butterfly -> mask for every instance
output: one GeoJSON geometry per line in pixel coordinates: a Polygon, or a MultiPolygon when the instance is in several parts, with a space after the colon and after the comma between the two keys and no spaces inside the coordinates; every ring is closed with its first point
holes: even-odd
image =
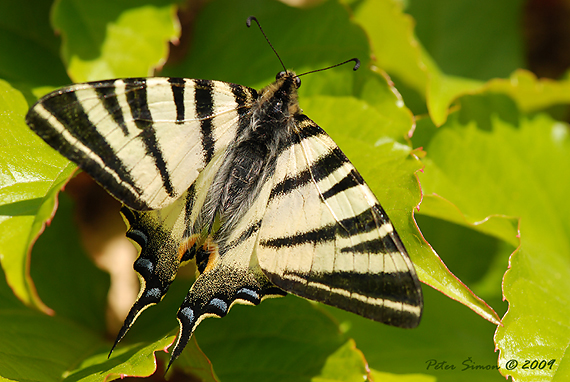
{"type": "Polygon", "coordinates": [[[224,317],[235,302],[257,305],[265,298],[292,294],[340,308],[389,325],[410,328],[419,325],[423,304],[420,283],[404,246],[386,213],[357,170],[325,131],[302,112],[297,97],[301,77],[285,69],[277,75],[275,82],[258,91],[245,86],[214,80],[175,78],[126,78],[71,85],[47,94],[31,107],[26,117],[28,126],[51,146],[86,172],[123,204],[121,211],[128,224],[127,235],[141,251],[133,266],[141,281],[141,290],[117,336],[113,349],[144,309],[162,300],[181,265],[194,260],[199,274],[176,314],[181,328],[168,366],[179,356],[199,322],[207,316],[224,317]]]}

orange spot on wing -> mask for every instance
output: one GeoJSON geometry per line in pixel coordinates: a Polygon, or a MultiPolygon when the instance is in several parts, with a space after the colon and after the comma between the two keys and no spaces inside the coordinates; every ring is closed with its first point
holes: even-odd
{"type": "Polygon", "coordinates": [[[178,258],[180,262],[185,253],[195,245],[199,237],[200,236],[195,234],[187,238],[186,240],[182,241],[178,249],[178,258]]]}
{"type": "Polygon", "coordinates": [[[207,272],[216,266],[219,255],[218,245],[214,242],[211,236],[209,236],[206,240],[202,247],[209,254],[208,261],[203,273],[207,272]]]}

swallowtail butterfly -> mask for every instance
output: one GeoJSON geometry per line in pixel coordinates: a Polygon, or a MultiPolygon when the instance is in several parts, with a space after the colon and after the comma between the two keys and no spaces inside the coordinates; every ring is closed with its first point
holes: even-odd
{"type": "Polygon", "coordinates": [[[302,113],[296,98],[300,80],[293,72],[283,71],[277,75],[275,82],[260,90],[222,81],[176,78],[133,78],[99,81],[68,86],[44,96],[28,112],[26,120],[31,129],[50,145],[83,169],[124,205],[121,210],[129,226],[127,236],[141,248],[134,266],[141,279],[141,290],[118,335],[114,348],[144,309],[162,300],[182,263],[195,259],[199,275],[189,291],[177,314],[181,329],[169,363],[178,357],[202,319],[209,316],[224,317],[235,302],[257,305],[265,298],[290,293],[337,307],[386,324],[409,328],[419,324],[423,304],[420,284],[406,250],[387,215],[359,173],[331,138],[314,122],[302,113]]]}

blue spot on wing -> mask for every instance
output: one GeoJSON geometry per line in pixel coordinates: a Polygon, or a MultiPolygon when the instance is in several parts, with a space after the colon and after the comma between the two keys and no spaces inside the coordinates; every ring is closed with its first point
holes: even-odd
{"type": "Polygon", "coordinates": [[[145,297],[148,297],[155,298],[160,300],[162,293],[160,289],[155,287],[155,288],[150,289],[145,292],[145,297]]]}
{"type": "Polygon", "coordinates": [[[184,307],[180,312],[179,314],[183,316],[187,321],[189,323],[193,322],[194,318],[194,313],[192,309],[188,307],[184,307]]]}
{"type": "Polygon", "coordinates": [[[217,311],[211,312],[223,315],[227,313],[228,308],[228,304],[224,301],[218,298],[214,298],[209,302],[209,306],[214,307],[217,311]]]}
{"type": "Polygon", "coordinates": [[[142,270],[143,270],[149,273],[147,274],[152,274],[154,270],[154,265],[150,260],[143,258],[139,258],[135,263],[135,267],[134,267],[140,274],[142,270]]]}
{"type": "Polygon", "coordinates": [[[236,294],[236,299],[240,299],[252,302],[252,303],[257,305],[260,301],[260,297],[258,293],[255,291],[248,288],[241,288],[236,294]]]}

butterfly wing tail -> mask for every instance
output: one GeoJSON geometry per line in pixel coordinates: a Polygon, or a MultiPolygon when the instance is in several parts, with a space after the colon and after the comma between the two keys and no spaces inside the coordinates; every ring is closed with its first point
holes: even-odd
{"type": "Polygon", "coordinates": [[[124,207],[120,210],[129,225],[126,235],[141,248],[139,256],[133,266],[141,281],[141,288],[138,298],[130,310],[120,330],[109,355],[134,323],[143,310],[161,301],[175,277],[180,263],[179,245],[162,227],[160,221],[156,219],[155,212],[140,212],[124,207]]]}
{"type": "MultiPolygon", "coordinates": [[[[200,275],[190,290],[179,310],[177,316],[180,326],[180,331],[170,359],[169,366],[177,359],[188,342],[198,324],[206,317],[224,317],[235,303],[257,305],[265,298],[270,297],[283,296],[287,293],[270,283],[260,269],[242,268],[235,268],[227,265],[224,261],[220,261],[216,266],[206,269],[204,273],[200,275]]],[[[215,257],[216,253],[211,255],[215,257]]]]}

